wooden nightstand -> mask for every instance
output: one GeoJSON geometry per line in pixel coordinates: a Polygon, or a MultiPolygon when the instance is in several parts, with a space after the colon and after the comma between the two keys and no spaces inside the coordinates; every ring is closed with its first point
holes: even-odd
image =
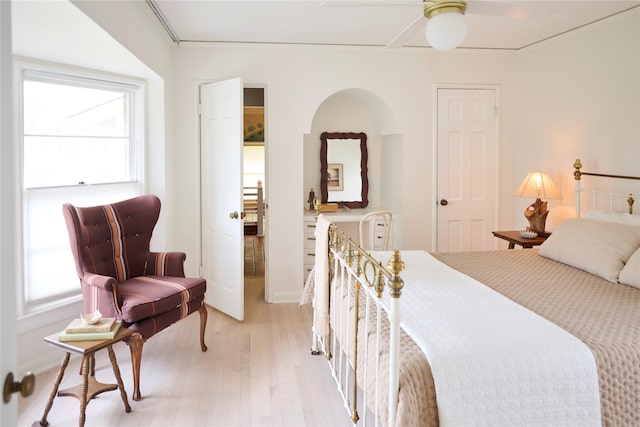
{"type": "Polygon", "coordinates": [[[549,237],[550,233],[544,235],[540,235],[534,238],[530,239],[521,237],[518,231],[493,231],[492,234],[497,238],[505,240],[509,242],[508,249],[514,249],[515,245],[519,245],[524,249],[530,248],[541,245],[549,237]]]}

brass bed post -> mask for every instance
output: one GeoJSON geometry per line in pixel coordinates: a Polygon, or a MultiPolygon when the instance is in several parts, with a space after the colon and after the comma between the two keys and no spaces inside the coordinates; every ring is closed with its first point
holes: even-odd
{"type": "MultiPolygon", "coordinates": [[[[351,419],[354,424],[357,424],[359,417],[357,409],[357,385],[358,353],[358,346],[359,316],[361,283],[358,278],[362,272],[361,264],[362,254],[354,242],[348,242],[347,248],[344,252],[348,267],[355,271],[354,290],[354,320],[353,343],[353,370],[351,415],[351,419]],[[354,259],[356,264],[354,267],[354,259]]],[[[348,393],[348,386],[345,392],[348,393]]]]}
{"type": "MultiPolygon", "coordinates": [[[[360,304],[360,292],[362,285],[360,280],[356,280],[356,290],[355,323],[354,334],[355,338],[354,353],[354,363],[353,386],[353,409],[352,420],[355,425],[358,422],[359,418],[357,411],[357,370],[358,362],[357,364],[358,357],[357,342],[359,330],[359,321],[358,323],[360,304]]],[[[356,278],[359,278],[363,274],[362,263],[362,255],[361,251],[357,251],[356,258],[356,278]]]]}
{"type": "MultiPolygon", "coordinates": [[[[360,299],[360,295],[361,285],[360,281],[356,278],[355,283],[355,292],[354,301],[355,305],[354,310],[354,321],[353,364],[352,404],[351,419],[354,424],[357,424],[359,417],[357,409],[357,380],[358,358],[358,343],[359,321],[360,299]]],[[[358,250],[356,258],[357,262],[356,270],[361,272],[360,264],[362,255],[358,250]]]]}
{"type": "MultiPolygon", "coordinates": [[[[335,269],[335,263],[334,252],[330,249],[338,250],[340,240],[338,234],[337,229],[333,223],[329,227],[329,246],[328,250],[329,266],[329,289],[331,289],[331,284],[333,281],[333,276],[336,274],[335,269]]],[[[333,335],[332,328],[329,327],[326,335],[325,354],[328,361],[331,361],[333,357],[332,351],[333,335]]],[[[316,201],[316,207],[320,206],[319,205],[318,201],[316,201]]]]}
{"type": "Polygon", "coordinates": [[[576,159],[573,165],[574,169],[575,187],[574,191],[575,195],[575,217],[580,219],[581,195],[581,176],[582,174],[580,170],[582,166],[580,159],[576,159]]]}
{"type": "Polygon", "coordinates": [[[399,356],[400,334],[400,312],[399,301],[404,283],[399,274],[404,269],[405,265],[400,256],[400,251],[394,249],[392,257],[387,265],[392,274],[388,284],[391,300],[390,329],[390,339],[389,358],[392,364],[389,373],[389,402],[388,425],[391,427],[395,426],[397,408],[399,381],[399,356]]]}

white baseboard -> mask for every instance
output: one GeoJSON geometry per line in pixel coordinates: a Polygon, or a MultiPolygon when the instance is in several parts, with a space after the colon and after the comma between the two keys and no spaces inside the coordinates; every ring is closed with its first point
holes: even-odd
{"type": "Polygon", "coordinates": [[[299,303],[302,293],[302,286],[299,292],[277,292],[273,294],[273,303],[299,303]]]}

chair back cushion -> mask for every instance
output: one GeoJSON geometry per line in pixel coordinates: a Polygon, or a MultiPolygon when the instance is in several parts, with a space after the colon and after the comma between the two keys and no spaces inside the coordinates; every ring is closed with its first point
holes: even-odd
{"type": "Polygon", "coordinates": [[[119,281],[143,275],[145,271],[145,265],[149,252],[150,240],[160,212],[160,201],[157,196],[148,194],[112,204],[90,207],[76,207],[68,203],[63,206],[63,212],[69,233],[71,248],[75,259],[78,276],[82,278],[86,272],[109,276],[119,281]]]}

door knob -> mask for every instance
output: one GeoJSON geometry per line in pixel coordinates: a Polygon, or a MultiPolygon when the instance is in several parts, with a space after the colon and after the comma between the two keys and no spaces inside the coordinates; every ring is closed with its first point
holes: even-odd
{"type": "Polygon", "coordinates": [[[448,204],[448,201],[445,199],[441,199],[440,201],[440,205],[445,206],[449,205],[448,204]]]}
{"type": "Polygon", "coordinates": [[[22,379],[22,381],[14,381],[13,373],[9,372],[5,379],[3,393],[3,400],[5,404],[9,402],[13,393],[20,392],[21,396],[25,397],[29,396],[33,393],[35,386],[35,375],[29,371],[22,379]]]}
{"type": "Polygon", "coordinates": [[[229,214],[229,215],[231,219],[238,219],[239,217],[239,215],[237,211],[234,211],[229,214]]]}

